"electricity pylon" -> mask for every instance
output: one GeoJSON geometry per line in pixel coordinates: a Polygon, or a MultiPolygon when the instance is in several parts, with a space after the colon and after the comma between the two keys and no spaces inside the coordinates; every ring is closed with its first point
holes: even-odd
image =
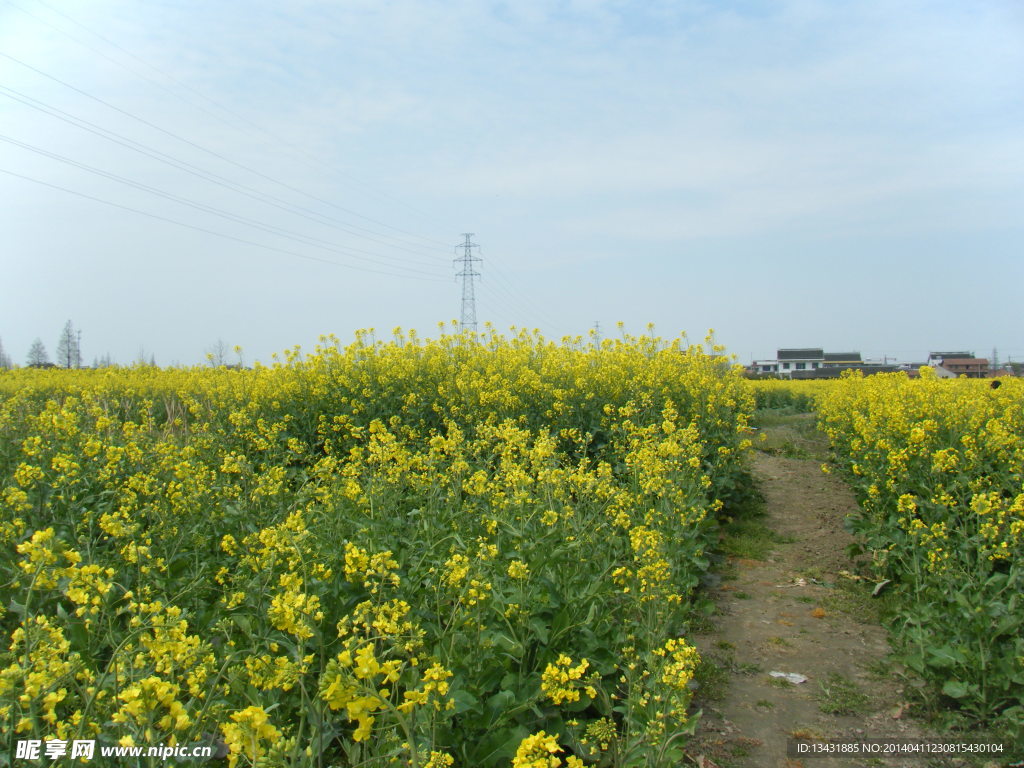
{"type": "Polygon", "coordinates": [[[472,249],[480,246],[471,242],[472,233],[464,233],[465,242],[454,247],[464,249],[462,257],[457,257],[452,261],[457,265],[461,265],[461,271],[456,273],[456,277],[462,277],[462,300],[460,325],[462,330],[471,330],[475,333],[477,329],[476,309],[474,287],[474,278],[480,277],[480,273],[474,270],[474,262],[482,262],[480,258],[473,255],[472,249]]]}

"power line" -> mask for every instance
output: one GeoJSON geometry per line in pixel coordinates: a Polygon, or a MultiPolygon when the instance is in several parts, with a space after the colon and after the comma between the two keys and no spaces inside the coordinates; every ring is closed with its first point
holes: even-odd
{"type": "MultiPolygon", "coordinates": [[[[482,291],[488,295],[491,302],[499,304],[513,321],[517,327],[537,327],[544,326],[552,329],[551,335],[567,335],[563,327],[547,318],[541,318],[535,310],[529,309],[520,294],[494,280],[486,281],[481,279],[480,285],[482,291]],[[524,313],[529,316],[524,318],[524,313]]],[[[494,267],[494,262],[489,261],[489,270],[494,267]]]]}
{"type": "Polygon", "coordinates": [[[219,232],[160,215],[127,206],[11,171],[0,167],[0,172],[14,177],[123,210],[236,242],[308,260],[360,271],[395,277],[443,282],[440,278],[422,277],[385,271],[343,263],[277,247],[219,232]]]}
{"type": "MultiPolygon", "coordinates": [[[[328,206],[388,228],[395,229],[389,225],[363,216],[333,202],[312,194],[217,152],[117,106],[80,88],[4,52],[0,52],[1,56],[98,103],[116,112],[132,119],[158,132],[166,135],[227,163],[265,180],[328,206]]],[[[301,210],[309,210],[299,206],[294,206],[301,210]]],[[[273,199],[279,199],[268,194],[273,199]]]]}
{"type": "Polygon", "coordinates": [[[349,228],[354,226],[356,230],[370,231],[290,203],[283,199],[238,183],[141,143],[52,106],[9,87],[0,85],[0,93],[16,101],[133,151],[257,201],[324,226],[392,248],[408,252],[425,259],[424,254],[406,247],[380,240],[349,228]]]}
{"type": "MultiPolygon", "coordinates": [[[[360,249],[343,246],[264,223],[242,216],[159,189],[80,162],[0,134],[0,140],[108,179],[190,207],[288,239],[372,263],[379,263],[378,258],[389,259],[396,261],[409,261],[396,257],[375,254],[360,249]],[[362,256],[354,254],[366,254],[362,256]]],[[[409,272],[440,278],[440,274],[397,265],[382,265],[403,269],[409,272]]]]}
{"type": "Polygon", "coordinates": [[[523,328],[527,325],[521,316],[522,310],[509,302],[504,296],[494,291],[492,284],[481,279],[480,285],[481,293],[485,295],[487,299],[480,313],[485,319],[489,313],[505,319],[505,324],[523,328]]]}
{"type": "MultiPolygon", "coordinates": [[[[550,327],[551,323],[541,321],[535,317],[524,317],[524,311],[528,315],[534,314],[525,309],[522,301],[507,290],[497,291],[500,285],[491,280],[483,280],[481,275],[480,289],[487,297],[490,310],[485,309],[484,312],[493,311],[495,306],[506,319],[508,325],[521,329],[535,329],[541,326],[550,327]]],[[[554,331],[548,337],[553,337],[560,331],[562,336],[567,335],[562,328],[555,326],[554,331]]],[[[491,261],[488,266],[493,266],[491,261]]]]}
{"type": "MultiPolygon", "coordinates": [[[[226,125],[232,125],[222,117],[187,99],[164,84],[130,67],[105,53],[98,48],[73,35],[60,27],[32,13],[11,0],[4,0],[4,2],[37,22],[54,30],[106,60],[127,71],[210,116],[226,125]]],[[[128,52],[116,43],[88,28],[61,11],[48,5],[40,0],[36,0],[37,3],[58,14],[113,47],[117,48],[127,55],[154,69],[152,65],[128,52]]],[[[165,73],[160,73],[180,86],[181,84],[165,73]]]]}
{"type": "Polygon", "coordinates": [[[536,317],[554,330],[562,332],[565,336],[565,329],[534,302],[525,292],[521,292],[512,286],[511,281],[503,273],[496,262],[490,260],[489,266],[497,280],[496,287],[504,291],[514,301],[525,305],[532,310],[536,317]]]}
{"type": "MultiPolygon", "coordinates": [[[[327,164],[322,159],[298,147],[230,109],[216,99],[212,99],[158,67],[128,50],[60,10],[40,0],[36,2],[129,57],[144,65],[181,89],[190,92],[234,118],[234,123],[216,115],[171,89],[106,55],[57,26],[30,13],[10,0],[4,1],[37,21],[53,28],[81,45],[92,50],[110,61],[167,92],[225,124],[238,129],[241,122],[243,133],[253,134],[243,126],[248,126],[294,152],[316,161],[316,165],[306,162],[306,166],[319,171],[327,164]]],[[[332,164],[331,169],[340,176],[367,190],[425,217],[429,216],[403,201],[374,188],[365,182],[341,171],[332,164]]],[[[446,246],[444,242],[380,222],[352,211],[347,211],[355,216],[403,234],[437,245],[446,246]]]]}

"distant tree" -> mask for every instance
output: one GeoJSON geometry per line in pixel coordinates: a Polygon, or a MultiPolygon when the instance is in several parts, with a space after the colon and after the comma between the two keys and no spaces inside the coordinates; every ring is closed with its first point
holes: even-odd
{"type": "Polygon", "coordinates": [[[218,339],[206,352],[206,358],[212,367],[220,367],[226,365],[228,356],[229,348],[227,344],[222,339],[218,339]]]}
{"type": "Polygon", "coordinates": [[[41,339],[36,338],[33,342],[30,348],[27,360],[27,365],[35,367],[42,367],[50,363],[45,347],[41,339]]]}
{"type": "Polygon", "coordinates": [[[109,352],[101,356],[93,359],[93,368],[100,368],[113,367],[115,364],[109,352]]]}
{"type": "Polygon", "coordinates": [[[156,367],[157,365],[155,353],[149,353],[147,358],[147,354],[143,346],[139,346],[138,354],[133,364],[137,366],[149,366],[156,367]]]}
{"type": "Polygon", "coordinates": [[[5,352],[3,348],[2,341],[0,341],[0,369],[9,369],[13,368],[13,363],[9,355],[5,352]]]}
{"type": "Polygon", "coordinates": [[[146,366],[151,364],[150,360],[147,360],[147,354],[145,351],[144,346],[140,345],[137,356],[134,362],[134,365],[141,366],[146,366]]]}
{"type": "Polygon", "coordinates": [[[68,320],[60,336],[57,347],[57,364],[65,368],[76,368],[81,367],[80,332],[76,332],[70,320],[68,320]]]}

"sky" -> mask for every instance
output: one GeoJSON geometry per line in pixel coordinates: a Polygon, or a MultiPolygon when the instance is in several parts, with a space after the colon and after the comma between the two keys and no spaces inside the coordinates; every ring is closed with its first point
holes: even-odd
{"type": "Polygon", "coordinates": [[[872,0],[585,0],[490,2],[471,0],[229,0],[213,3],[190,0],[0,0],[0,344],[19,365],[38,336],[52,357],[66,321],[80,331],[84,362],[108,355],[118,363],[199,364],[218,341],[241,348],[246,364],[333,333],[347,343],[360,328],[387,339],[396,326],[436,337],[439,323],[460,319],[463,287],[453,260],[468,231],[477,245],[476,314],[481,326],[538,328],[546,336],[639,334],[652,322],[658,335],[702,341],[708,329],[741,362],[774,357],[776,348],[815,347],[915,362],[940,349],[1024,361],[1024,6],[1017,0],[947,2],[872,0]]]}

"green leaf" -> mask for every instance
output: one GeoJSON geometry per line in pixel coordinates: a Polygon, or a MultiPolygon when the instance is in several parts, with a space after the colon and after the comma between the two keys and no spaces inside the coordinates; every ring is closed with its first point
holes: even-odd
{"type": "Polygon", "coordinates": [[[450,698],[455,702],[454,713],[459,714],[469,711],[478,711],[479,701],[476,697],[464,689],[460,689],[451,694],[450,698]]]}
{"type": "Polygon", "coordinates": [[[992,637],[998,637],[1004,635],[1018,635],[1020,630],[1018,629],[1024,621],[1024,617],[1016,615],[1007,615],[999,622],[989,636],[992,637]]]}
{"type": "Polygon", "coordinates": [[[966,660],[963,653],[947,645],[938,648],[930,649],[930,664],[940,668],[945,668],[964,663],[966,660]]]}
{"type": "Polygon", "coordinates": [[[514,692],[510,690],[504,689],[487,699],[486,705],[489,711],[496,717],[512,707],[516,700],[514,692]]]}
{"type": "Polygon", "coordinates": [[[516,726],[512,728],[502,728],[490,732],[479,741],[477,748],[470,753],[474,765],[498,765],[512,758],[522,740],[530,734],[523,726],[516,726]]]}
{"type": "Polygon", "coordinates": [[[583,711],[591,707],[593,700],[583,694],[578,701],[572,702],[565,702],[561,705],[563,710],[574,713],[583,711]]]}
{"type": "Polygon", "coordinates": [[[947,680],[942,689],[943,693],[948,696],[959,699],[968,695],[970,691],[971,686],[961,681],[955,680],[947,680]]]}
{"type": "Polygon", "coordinates": [[[570,627],[571,621],[570,616],[567,610],[563,607],[555,616],[552,621],[551,628],[551,640],[553,641],[557,639],[559,635],[566,631],[570,627]]]}
{"type": "Polygon", "coordinates": [[[75,647],[83,649],[89,647],[89,633],[81,620],[71,620],[68,625],[68,631],[69,637],[75,647]]]}
{"type": "Polygon", "coordinates": [[[969,616],[973,616],[974,612],[974,607],[972,604],[962,592],[958,592],[954,594],[954,600],[965,612],[969,616]]]}
{"type": "Polygon", "coordinates": [[[488,643],[499,649],[516,657],[522,656],[524,650],[522,644],[502,632],[496,631],[486,631],[480,636],[485,648],[488,643]]]}
{"type": "Polygon", "coordinates": [[[926,668],[926,664],[922,655],[914,653],[916,654],[910,654],[900,657],[900,660],[908,667],[918,673],[923,674],[926,668]]]}
{"type": "Polygon", "coordinates": [[[547,645],[549,638],[549,628],[542,618],[535,616],[530,618],[529,622],[529,626],[539,642],[543,645],[547,645]]]}

